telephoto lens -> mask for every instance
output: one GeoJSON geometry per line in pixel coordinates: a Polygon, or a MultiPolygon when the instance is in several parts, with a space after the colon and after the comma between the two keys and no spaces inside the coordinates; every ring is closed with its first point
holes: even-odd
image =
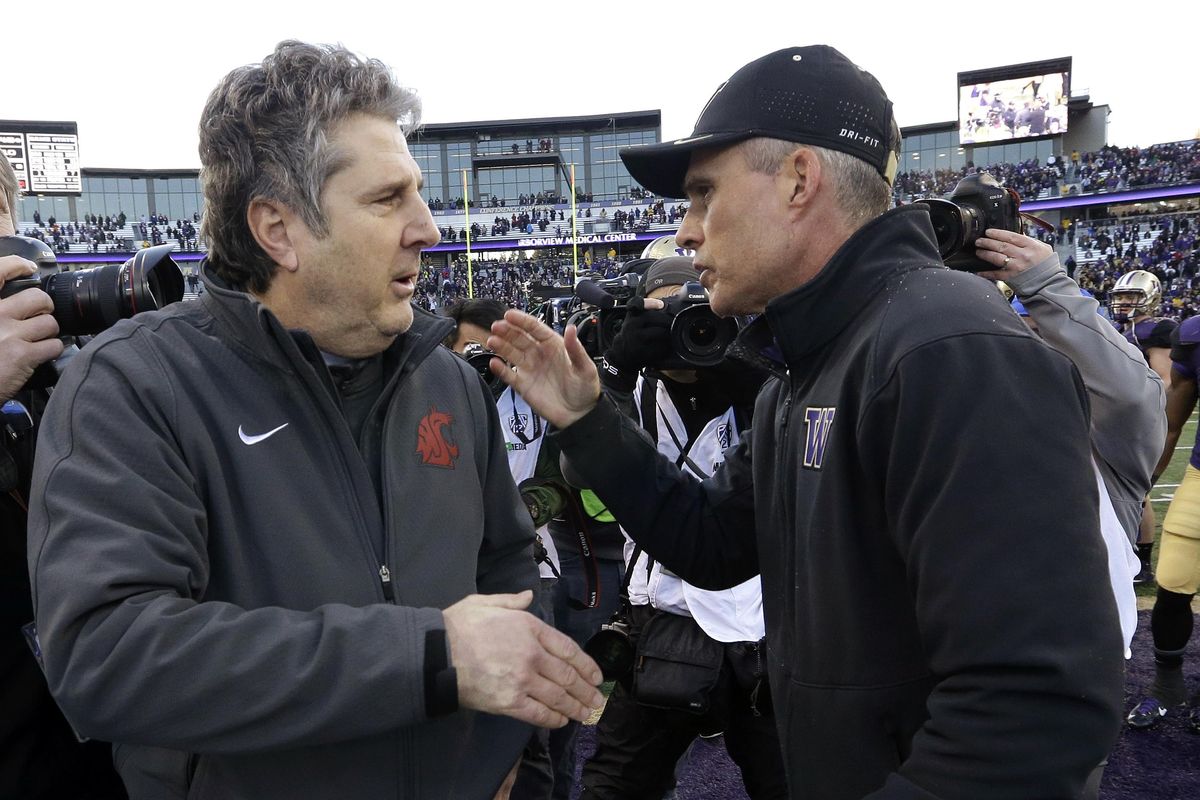
{"type": "Polygon", "coordinates": [[[0,291],[0,299],[29,288],[40,287],[53,299],[54,315],[62,336],[82,336],[100,333],[120,320],[144,311],[156,310],[183,298],[184,282],[182,273],[170,256],[172,245],[162,245],[141,250],[122,264],[68,272],[54,272],[57,262],[53,252],[43,241],[27,237],[0,237],[0,255],[16,254],[33,261],[40,268],[38,276],[6,282],[0,291]]]}

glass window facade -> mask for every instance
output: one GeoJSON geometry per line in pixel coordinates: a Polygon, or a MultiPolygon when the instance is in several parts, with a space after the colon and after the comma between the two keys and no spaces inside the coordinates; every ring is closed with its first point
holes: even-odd
{"type": "Polygon", "coordinates": [[[924,133],[904,137],[902,144],[901,172],[913,172],[922,171],[935,173],[939,170],[960,171],[969,162],[981,168],[1000,163],[1018,163],[1036,158],[1040,165],[1047,163],[1047,158],[1055,153],[1054,148],[1055,140],[1047,139],[982,146],[959,146],[958,130],[924,133]]]}
{"type": "Polygon", "coordinates": [[[19,234],[24,232],[25,226],[33,222],[35,211],[39,213],[43,223],[47,223],[51,216],[62,222],[74,221],[70,208],[70,198],[66,197],[36,196],[25,196],[18,199],[17,214],[14,222],[17,226],[19,234]]]}
{"type": "Polygon", "coordinates": [[[1046,164],[1049,156],[1054,155],[1054,141],[1049,139],[974,147],[972,160],[978,168],[1000,163],[1006,163],[1017,164],[1029,160],[1036,159],[1040,165],[1046,164]]]}
{"type": "Polygon", "coordinates": [[[164,214],[173,222],[184,219],[192,219],[194,214],[202,210],[203,203],[198,178],[181,178],[169,177],[154,179],[154,195],[155,205],[151,213],[164,214]]]}
{"type": "Polygon", "coordinates": [[[438,142],[425,143],[420,141],[409,144],[410,151],[423,175],[424,184],[421,194],[427,202],[437,199],[444,200],[448,197],[443,182],[445,177],[442,165],[442,143],[438,142]]]}
{"type": "Polygon", "coordinates": [[[478,195],[481,201],[493,197],[510,199],[516,199],[523,195],[535,195],[540,192],[557,193],[557,171],[552,165],[529,167],[480,168],[477,175],[478,195]]]}
{"type": "Polygon", "coordinates": [[[620,199],[629,197],[629,188],[638,186],[630,176],[619,156],[619,150],[626,146],[657,142],[657,134],[654,130],[619,131],[593,134],[588,137],[588,184],[583,190],[593,195],[595,201],[620,199]]]}
{"type": "Polygon", "coordinates": [[[966,152],[959,144],[957,130],[946,132],[929,132],[905,137],[902,141],[902,151],[899,172],[916,172],[921,171],[935,173],[939,170],[947,170],[958,171],[965,167],[968,159],[966,152]]]}
{"type": "Polygon", "coordinates": [[[572,164],[580,191],[597,201],[627,198],[631,188],[636,187],[619,157],[619,149],[626,146],[660,141],[657,128],[633,129],[607,127],[594,132],[535,131],[497,136],[478,131],[468,138],[435,140],[419,131],[408,144],[425,176],[426,189],[423,193],[427,201],[440,198],[449,204],[462,195],[462,169],[470,170],[469,196],[479,206],[494,196],[514,205],[521,195],[535,195],[539,192],[551,192],[569,198],[569,180],[572,164]],[[541,152],[548,163],[526,166],[489,166],[486,161],[474,162],[477,157],[514,155],[514,145],[517,155],[536,155],[541,152]],[[551,142],[550,154],[538,149],[543,139],[551,142]]]}

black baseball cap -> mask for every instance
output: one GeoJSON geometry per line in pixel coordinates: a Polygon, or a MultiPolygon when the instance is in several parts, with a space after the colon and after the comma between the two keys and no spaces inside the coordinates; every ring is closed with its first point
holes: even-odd
{"type": "Polygon", "coordinates": [[[900,141],[893,138],[894,121],[892,104],[877,79],[826,44],[782,49],[743,66],[719,87],[702,110],[691,135],[675,141],[624,148],[619,154],[632,177],[648,190],[666,197],[684,197],[683,182],[693,152],[697,149],[731,144],[755,137],[769,137],[846,152],[870,163],[890,186],[896,173],[900,141]]]}

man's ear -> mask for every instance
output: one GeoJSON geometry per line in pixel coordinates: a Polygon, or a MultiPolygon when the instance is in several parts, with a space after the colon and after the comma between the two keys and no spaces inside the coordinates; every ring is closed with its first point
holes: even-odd
{"type": "Polygon", "coordinates": [[[822,178],[822,165],[815,152],[809,147],[799,147],[788,156],[781,170],[789,195],[789,205],[796,209],[810,204],[815,197],[822,178]]]}
{"type": "Polygon", "coordinates": [[[280,268],[294,272],[298,267],[298,257],[291,234],[299,220],[287,207],[277,201],[260,197],[252,199],[247,209],[247,223],[251,233],[261,248],[280,268]]]}

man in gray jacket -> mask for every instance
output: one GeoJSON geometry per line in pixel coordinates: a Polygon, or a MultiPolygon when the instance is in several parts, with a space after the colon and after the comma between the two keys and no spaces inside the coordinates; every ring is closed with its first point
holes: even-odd
{"type": "Polygon", "coordinates": [[[398,87],[386,66],[341,49],[285,41],[261,63],[233,70],[211,94],[200,122],[208,258],[203,299],[124,321],[95,339],[72,364],[52,396],[42,427],[30,506],[29,561],[37,622],[50,690],[80,733],[115,742],[115,761],[133,797],[246,798],[486,798],[496,795],[530,733],[525,723],[555,727],[599,704],[599,671],[571,640],[524,611],[538,579],[532,556],[533,529],[510,476],[495,407],[476,373],[439,344],[452,325],[411,306],[421,249],[438,243],[438,232],[419,192],[421,175],[404,142],[420,111],[416,95],[398,87]]]}
{"type": "Polygon", "coordinates": [[[1072,359],[1083,378],[1089,396],[1094,460],[1121,526],[1131,544],[1137,540],[1143,500],[1151,486],[1151,476],[1166,435],[1163,380],[1147,364],[1139,350],[1131,344],[1098,312],[1098,302],[1086,295],[1066,273],[1051,246],[1025,235],[991,228],[976,242],[978,258],[996,266],[996,270],[979,272],[982,277],[1005,281],[1014,291],[1025,321],[1043,340],[1072,359]]]}
{"type": "MultiPolygon", "coordinates": [[[[1141,353],[1098,313],[1098,302],[1084,292],[1066,273],[1050,245],[1015,232],[990,228],[976,243],[978,258],[998,268],[978,273],[983,277],[1005,281],[1015,292],[1013,306],[1029,327],[1051,346],[1070,358],[1078,370],[1088,394],[1094,466],[1098,483],[1100,531],[1108,554],[1109,576],[1120,619],[1127,657],[1138,619],[1132,580],[1140,565],[1134,549],[1142,516],[1142,501],[1152,485],[1151,475],[1166,435],[1165,396],[1161,378],[1144,360],[1141,353]]],[[[1094,771],[1082,797],[1097,798],[1103,768],[1094,771]]]]}

